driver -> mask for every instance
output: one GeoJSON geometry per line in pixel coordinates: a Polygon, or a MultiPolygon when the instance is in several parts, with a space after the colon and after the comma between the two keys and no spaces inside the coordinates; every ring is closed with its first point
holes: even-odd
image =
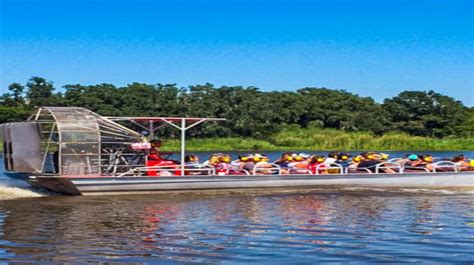
{"type": "Polygon", "coordinates": [[[160,155],[159,149],[162,145],[162,141],[160,140],[151,140],[150,142],[151,148],[148,155],[148,160],[152,160],[159,161],[165,160],[160,155]]]}

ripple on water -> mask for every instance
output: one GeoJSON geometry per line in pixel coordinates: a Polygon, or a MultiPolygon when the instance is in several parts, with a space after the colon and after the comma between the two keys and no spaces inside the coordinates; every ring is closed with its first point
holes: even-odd
{"type": "Polygon", "coordinates": [[[47,197],[0,202],[1,239],[0,244],[0,259],[5,261],[32,262],[40,261],[61,263],[100,262],[208,262],[241,263],[256,262],[303,263],[312,264],[316,262],[390,262],[468,263],[472,261],[473,236],[474,208],[472,195],[466,194],[403,193],[399,192],[357,190],[347,191],[336,190],[305,193],[262,195],[205,196],[197,195],[164,197],[144,196],[86,197],[47,197]]]}

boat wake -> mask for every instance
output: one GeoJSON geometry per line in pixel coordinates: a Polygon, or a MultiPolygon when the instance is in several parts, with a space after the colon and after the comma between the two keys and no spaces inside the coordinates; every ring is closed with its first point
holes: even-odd
{"type": "Polygon", "coordinates": [[[38,197],[47,196],[49,193],[34,191],[32,188],[25,180],[19,179],[15,179],[4,175],[0,175],[0,200],[8,200],[21,198],[38,197]]]}
{"type": "Polygon", "coordinates": [[[350,191],[385,192],[397,193],[420,194],[444,195],[474,195],[474,190],[471,188],[467,188],[459,187],[461,188],[443,189],[429,188],[425,189],[421,188],[392,188],[388,187],[386,188],[364,187],[348,187],[340,189],[343,191],[350,191]]]}
{"type": "Polygon", "coordinates": [[[448,190],[444,189],[402,189],[400,190],[404,192],[423,193],[431,194],[450,195],[474,195],[474,191],[472,189],[468,190],[469,189],[465,189],[459,188],[461,189],[452,189],[448,190]]]}

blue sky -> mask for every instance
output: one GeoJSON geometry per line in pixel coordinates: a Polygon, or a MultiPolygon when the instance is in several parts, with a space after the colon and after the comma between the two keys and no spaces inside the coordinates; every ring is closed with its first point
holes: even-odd
{"type": "Polygon", "coordinates": [[[317,0],[313,1],[293,0],[197,0],[193,1],[177,0],[115,0],[70,0],[0,0],[0,90],[4,93],[11,82],[25,83],[30,76],[41,76],[53,81],[57,87],[67,84],[87,84],[108,83],[123,85],[133,82],[158,83],[176,83],[181,86],[210,82],[219,85],[257,86],[263,90],[292,90],[309,86],[343,89],[364,96],[370,96],[379,101],[405,90],[434,90],[461,100],[468,106],[474,106],[474,0],[377,0],[317,0]]]}

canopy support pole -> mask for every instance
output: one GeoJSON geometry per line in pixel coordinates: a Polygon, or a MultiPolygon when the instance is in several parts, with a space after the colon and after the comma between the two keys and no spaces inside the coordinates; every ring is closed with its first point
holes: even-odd
{"type": "Polygon", "coordinates": [[[181,133],[181,176],[184,176],[185,174],[184,170],[185,158],[185,142],[186,126],[186,121],[187,120],[183,119],[181,121],[181,129],[180,127],[181,133]]]}
{"type": "Polygon", "coordinates": [[[154,138],[154,131],[155,133],[154,126],[154,121],[150,121],[149,124],[149,139],[153,140],[154,138]]]}

